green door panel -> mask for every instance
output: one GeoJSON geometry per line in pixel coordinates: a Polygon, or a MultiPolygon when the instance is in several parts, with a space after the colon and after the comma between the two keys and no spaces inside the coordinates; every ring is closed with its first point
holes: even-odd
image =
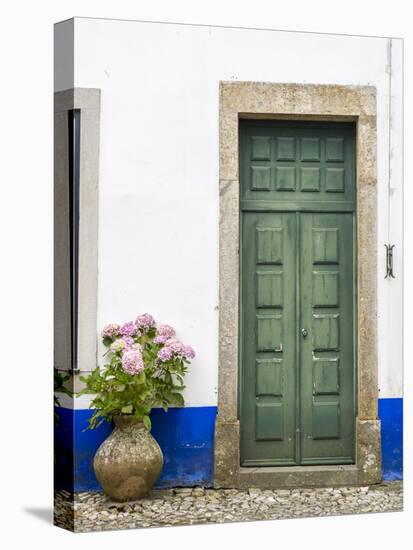
{"type": "Polygon", "coordinates": [[[356,295],[354,256],[355,228],[354,221],[355,201],[354,126],[350,124],[266,121],[242,121],[240,127],[241,242],[240,247],[240,360],[239,406],[241,437],[241,463],[245,466],[327,464],[346,464],[354,462],[355,388],[355,347],[354,327],[356,295]]]}
{"type": "Polygon", "coordinates": [[[294,214],[266,213],[246,213],[242,220],[242,284],[243,288],[241,330],[243,336],[241,344],[242,352],[241,403],[242,455],[244,464],[248,465],[251,461],[255,464],[295,464],[295,392],[296,388],[295,355],[295,311],[291,306],[296,300],[294,280],[296,268],[295,255],[297,232],[294,214]]]}
{"type": "Polygon", "coordinates": [[[354,173],[354,127],[353,123],[261,121],[243,120],[241,124],[240,145],[241,204],[242,210],[292,210],[317,209],[332,210],[338,207],[342,210],[353,211],[355,198],[354,173]]]}
{"type": "Polygon", "coordinates": [[[308,332],[305,338],[301,333],[300,352],[301,464],[339,463],[350,463],[354,461],[354,366],[353,333],[354,304],[353,259],[353,215],[349,213],[301,213],[300,218],[300,327],[308,332]],[[328,243],[327,234],[334,235],[334,253],[320,253],[320,242],[328,243]],[[325,235],[320,239],[321,231],[325,235]]]}

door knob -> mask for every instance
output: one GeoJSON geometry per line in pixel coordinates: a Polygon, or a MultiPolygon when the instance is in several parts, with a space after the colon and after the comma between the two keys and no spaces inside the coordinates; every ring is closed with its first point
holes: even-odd
{"type": "Polygon", "coordinates": [[[303,328],[302,327],[301,333],[302,331],[302,335],[305,339],[307,337],[308,333],[307,329],[303,328]]]}

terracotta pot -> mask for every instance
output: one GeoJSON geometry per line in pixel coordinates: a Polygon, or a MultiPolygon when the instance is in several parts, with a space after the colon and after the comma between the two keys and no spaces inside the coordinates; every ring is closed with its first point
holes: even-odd
{"type": "Polygon", "coordinates": [[[96,476],[106,495],[118,501],[136,500],[145,496],[150,490],[160,475],[163,465],[163,456],[159,446],[148,430],[144,427],[143,423],[130,418],[126,415],[119,415],[114,418],[115,428],[109,437],[101,444],[95,455],[93,465],[96,476]]]}

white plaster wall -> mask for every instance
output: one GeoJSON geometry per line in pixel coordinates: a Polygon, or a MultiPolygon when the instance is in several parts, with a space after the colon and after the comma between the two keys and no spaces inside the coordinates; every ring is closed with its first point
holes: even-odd
{"type": "Polygon", "coordinates": [[[403,394],[402,383],[403,341],[403,321],[402,317],[403,299],[403,282],[402,278],[403,268],[403,164],[402,160],[403,136],[403,40],[392,40],[390,47],[390,54],[391,64],[389,68],[391,72],[391,77],[389,90],[391,97],[391,122],[389,130],[389,173],[388,182],[389,234],[388,241],[395,245],[393,258],[395,279],[386,280],[385,285],[388,295],[388,316],[385,323],[383,321],[381,336],[387,343],[387,360],[380,370],[380,388],[382,397],[399,397],[403,394]]]}
{"type": "Polygon", "coordinates": [[[99,220],[98,331],[105,323],[126,321],[143,312],[151,312],[160,322],[175,325],[180,339],[194,346],[197,354],[187,379],[186,405],[216,405],[218,342],[218,86],[219,80],[249,80],[283,82],[373,85],[377,87],[378,131],[378,240],[379,362],[380,396],[387,397],[401,396],[401,160],[400,131],[402,102],[400,78],[401,68],[401,42],[387,39],[284,32],[75,18],[75,86],[102,89],[100,161],[99,220]],[[390,237],[396,245],[396,280],[384,281],[384,245],[390,237]],[[393,174],[391,185],[392,198],[389,203],[389,173],[393,174]],[[390,129],[390,93],[394,123],[390,129]],[[394,69],[390,79],[390,64],[394,69]]]}

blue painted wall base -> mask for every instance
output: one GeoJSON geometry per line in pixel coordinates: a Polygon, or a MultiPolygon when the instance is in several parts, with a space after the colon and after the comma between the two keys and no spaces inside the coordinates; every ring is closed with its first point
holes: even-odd
{"type": "MultiPolygon", "coordinates": [[[[171,408],[166,413],[161,409],[153,409],[151,415],[152,433],[162,450],[164,458],[164,467],[156,486],[160,488],[186,486],[211,486],[213,479],[213,464],[214,430],[217,407],[197,407],[171,408]]],[[[59,424],[55,430],[55,487],[71,491],[88,491],[101,490],[93,471],[93,457],[99,446],[112,431],[113,425],[104,422],[98,429],[86,430],[92,410],[73,410],[58,408],[59,424]]]]}
{"type": "MultiPolygon", "coordinates": [[[[160,488],[194,486],[212,486],[213,481],[214,441],[214,430],[217,407],[201,407],[172,408],[166,413],[161,409],[154,409],[151,414],[152,426],[152,433],[162,449],[164,457],[164,468],[156,486],[160,488]]],[[[105,423],[95,430],[86,430],[92,410],[74,410],[58,408],[59,424],[55,430],[55,487],[72,491],[100,490],[100,486],[95,478],[92,464],[94,454],[99,446],[112,430],[112,425],[105,423]]],[[[379,399],[379,415],[381,420],[383,480],[402,480],[402,436],[403,432],[402,413],[403,399],[379,399]]]]}
{"type": "Polygon", "coordinates": [[[393,481],[403,479],[403,398],[384,398],[379,400],[378,407],[381,424],[382,454],[382,468],[384,480],[393,481]]]}

